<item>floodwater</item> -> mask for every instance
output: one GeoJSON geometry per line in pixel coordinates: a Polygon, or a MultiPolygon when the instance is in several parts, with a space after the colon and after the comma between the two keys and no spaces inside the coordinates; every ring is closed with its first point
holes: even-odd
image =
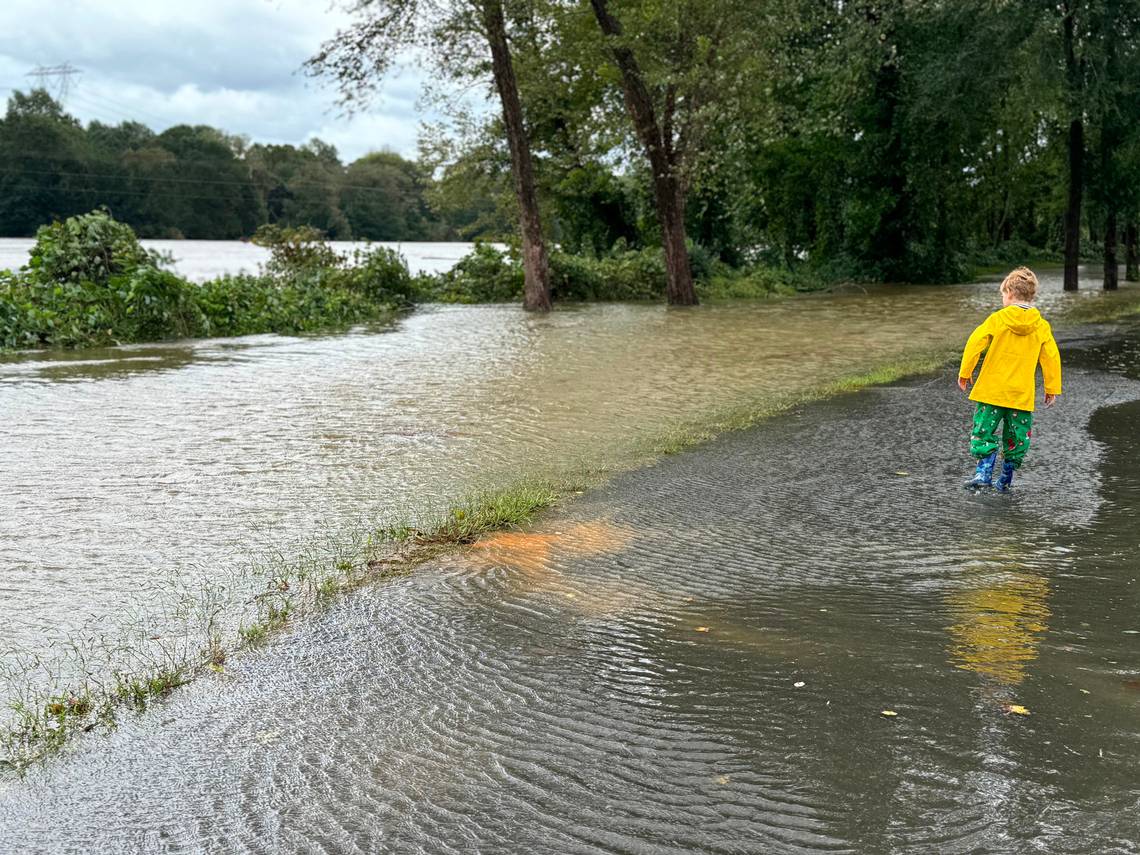
{"type": "Polygon", "coordinates": [[[1112,342],[1069,348],[1063,403],[1037,414],[1032,451],[1011,495],[973,495],[960,488],[971,467],[962,450],[970,414],[953,385],[953,371],[805,406],[646,469],[623,475],[568,505],[531,532],[510,532],[343,600],[318,619],[300,623],[268,649],[233,662],[105,737],[92,738],[0,796],[0,843],[28,852],[615,853],[1134,853],[1140,851],[1140,682],[1136,505],[1140,488],[1140,329],[1112,342]]]}
{"type": "MultiPolygon", "coordinates": [[[[175,260],[170,268],[191,281],[202,282],[225,274],[254,273],[269,259],[269,251],[251,243],[236,241],[185,240],[141,240],[143,246],[171,256],[175,260]]],[[[373,243],[334,241],[328,244],[338,252],[349,254],[354,250],[371,246],[392,248],[404,256],[412,273],[436,273],[448,270],[473,249],[474,244],[461,242],[377,242],[373,243]]],[[[35,241],[29,238],[0,238],[0,270],[18,268],[26,263],[35,241]]]]}
{"type": "MultiPolygon", "coordinates": [[[[681,421],[698,421],[725,405],[763,402],[861,369],[870,361],[958,342],[991,305],[997,288],[992,285],[906,289],[672,310],[652,305],[592,305],[531,317],[512,306],[424,308],[384,328],[313,337],[263,336],[71,352],[36,352],[0,357],[0,603],[6,617],[0,629],[8,697],[32,683],[128,667],[139,639],[164,641],[206,621],[233,626],[265,583],[248,565],[318,550],[331,536],[442,508],[470,491],[569,467],[628,458],[642,441],[681,421]]],[[[1055,279],[1046,279],[1042,305],[1058,314],[1071,304],[1055,279]]]]}

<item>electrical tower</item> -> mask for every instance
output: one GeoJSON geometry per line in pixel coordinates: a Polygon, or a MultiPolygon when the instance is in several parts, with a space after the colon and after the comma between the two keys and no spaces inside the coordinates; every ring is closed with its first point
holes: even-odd
{"type": "Polygon", "coordinates": [[[57,102],[62,104],[70,91],[73,79],[79,75],[82,71],[67,62],[59,65],[50,66],[38,65],[25,76],[35,79],[37,87],[49,91],[57,102]]]}

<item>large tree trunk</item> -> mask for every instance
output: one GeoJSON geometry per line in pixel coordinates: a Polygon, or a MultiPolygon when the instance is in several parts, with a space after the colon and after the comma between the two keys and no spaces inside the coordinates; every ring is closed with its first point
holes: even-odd
{"type": "Polygon", "coordinates": [[[493,76],[500,97],[511,160],[512,172],[519,209],[524,277],[524,309],[548,312],[551,306],[549,260],[542,229],[531,154],[523,120],[522,108],[507,39],[505,20],[501,0],[482,0],[481,8],[486,36],[491,50],[493,76]]]}
{"type": "Polygon", "coordinates": [[[1140,281],[1140,232],[1135,221],[1128,223],[1125,229],[1125,257],[1126,261],[1125,276],[1126,280],[1131,282],[1140,281]]]}
{"type": "Polygon", "coordinates": [[[1072,113],[1068,136],[1068,199],[1064,219],[1064,291],[1074,291],[1078,289],[1078,270],[1080,251],[1080,220],[1083,186],[1083,140],[1084,132],[1081,109],[1079,68],[1075,52],[1074,17],[1073,0],[1067,0],[1062,4],[1063,18],[1063,38],[1070,106],[1072,113]]]}
{"type": "Polygon", "coordinates": [[[622,32],[621,23],[609,13],[606,0],[590,0],[600,28],[610,42],[610,49],[621,74],[625,102],[639,139],[644,147],[653,173],[654,199],[662,232],[667,278],[667,298],[670,305],[695,305],[698,301],[695,293],[687,247],[685,224],[685,194],[677,166],[678,154],[674,148],[668,115],[664,124],[658,119],[651,96],[633,51],[618,41],[622,32]]]}
{"type": "Polygon", "coordinates": [[[1119,276],[1117,254],[1117,239],[1118,229],[1116,212],[1114,206],[1110,205],[1107,215],[1103,247],[1104,247],[1104,282],[1103,286],[1105,290],[1117,290],[1119,276]]]}

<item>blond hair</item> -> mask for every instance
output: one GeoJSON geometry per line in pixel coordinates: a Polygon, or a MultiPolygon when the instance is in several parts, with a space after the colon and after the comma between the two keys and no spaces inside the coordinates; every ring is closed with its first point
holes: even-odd
{"type": "Polygon", "coordinates": [[[1001,285],[1001,291],[1011,295],[1020,301],[1026,303],[1031,302],[1035,299],[1038,288],[1038,281],[1036,276],[1029,268],[1022,266],[1012,271],[1006,276],[1001,285]]]}

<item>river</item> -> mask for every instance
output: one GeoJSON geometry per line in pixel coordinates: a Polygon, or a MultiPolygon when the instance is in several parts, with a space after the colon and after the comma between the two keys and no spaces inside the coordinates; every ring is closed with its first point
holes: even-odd
{"type": "MultiPolygon", "coordinates": [[[[172,270],[193,281],[201,282],[226,274],[255,273],[269,258],[268,250],[248,242],[200,240],[141,240],[142,246],[173,258],[172,270]]],[[[347,254],[356,249],[372,246],[386,247],[395,250],[404,256],[412,273],[435,273],[447,271],[473,248],[473,244],[460,242],[378,242],[374,243],[335,241],[328,243],[336,251],[347,254]]],[[[34,240],[30,238],[0,238],[0,270],[18,268],[27,262],[34,240]]]]}

